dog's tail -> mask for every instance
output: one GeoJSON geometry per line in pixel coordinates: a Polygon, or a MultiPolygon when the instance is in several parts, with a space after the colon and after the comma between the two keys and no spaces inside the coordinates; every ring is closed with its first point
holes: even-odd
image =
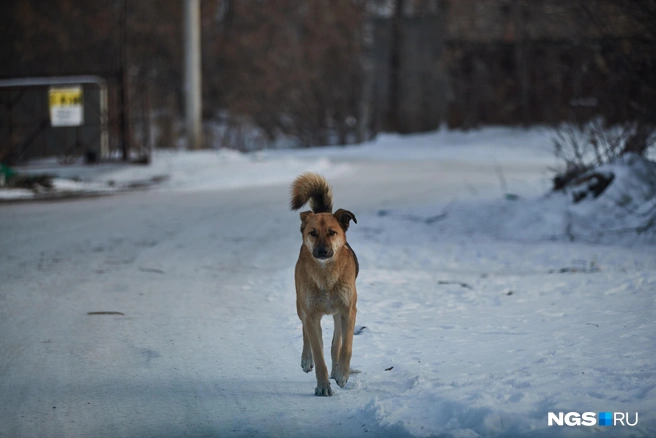
{"type": "Polygon", "coordinates": [[[315,173],[304,173],[297,178],[293,183],[291,189],[291,209],[296,210],[301,209],[309,200],[311,210],[315,213],[321,213],[325,212],[332,213],[332,192],[330,187],[324,177],[315,173]]]}

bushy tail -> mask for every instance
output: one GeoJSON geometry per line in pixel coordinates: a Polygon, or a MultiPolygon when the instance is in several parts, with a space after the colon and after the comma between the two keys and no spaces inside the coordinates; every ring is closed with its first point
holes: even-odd
{"type": "Polygon", "coordinates": [[[293,183],[291,189],[291,209],[296,210],[300,209],[309,201],[311,210],[315,213],[321,213],[325,212],[332,213],[332,191],[326,180],[322,176],[315,173],[304,173],[297,178],[293,183]]]}

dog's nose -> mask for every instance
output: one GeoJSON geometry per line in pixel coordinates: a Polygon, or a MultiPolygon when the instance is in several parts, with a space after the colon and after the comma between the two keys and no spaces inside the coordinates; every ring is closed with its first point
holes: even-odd
{"type": "Polygon", "coordinates": [[[314,256],[317,258],[328,258],[332,256],[332,251],[327,248],[323,246],[319,246],[314,249],[314,256]]]}

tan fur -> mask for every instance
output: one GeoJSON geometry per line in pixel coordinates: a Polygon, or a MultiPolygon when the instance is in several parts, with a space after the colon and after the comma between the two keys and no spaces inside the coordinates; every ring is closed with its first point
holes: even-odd
{"type": "Polygon", "coordinates": [[[330,377],[334,379],[340,387],[345,387],[349,377],[353,335],[356,317],[357,292],[355,283],[359,268],[357,258],[346,241],[346,233],[350,219],[357,223],[355,217],[351,212],[341,209],[332,214],[332,196],[329,187],[324,178],[316,174],[305,174],[297,178],[292,186],[292,208],[298,209],[310,200],[310,206],[330,207],[327,212],[318,212],[308,211],[300,213],[301,223],[302,243],[295,271],[295,280],[297,299],[297,313],[303,324],[303,346],[301,365],[305,372],[310,372],[316,364],[317,385],[315,395],[328,396],[333,394],[325,361],[323,355],[323,342],[320,321],[323,315],[333,315],[335,326],[331,348],[332,370],[330,377]],[[330,253],[329,257],[322,259],[318,253],[323,247],[324,252],[330,253]],[[316,197],[323,199],[316,203],[316,197]]]}
{"type": "Polygon", "coordinates": [[[298,210],[309,201],[311,210],[316,213],[325,212],[332,212],[332,192],[330,187],[324,178],[317,174],[308,172],[303,174],[296,179],[292,185],[291,210],[298,210]]]}

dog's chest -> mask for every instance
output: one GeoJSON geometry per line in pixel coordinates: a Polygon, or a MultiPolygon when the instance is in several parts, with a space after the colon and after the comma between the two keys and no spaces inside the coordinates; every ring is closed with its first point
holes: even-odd
{"type": "Polygon", "coordinates": [[[308,308],[327,314],[333,314],[350,305],[351,294],[350,289],[336,285],[334,287],[328,288],[317,288],[311,293],[306,296],[306,303],[308,308]]]}

